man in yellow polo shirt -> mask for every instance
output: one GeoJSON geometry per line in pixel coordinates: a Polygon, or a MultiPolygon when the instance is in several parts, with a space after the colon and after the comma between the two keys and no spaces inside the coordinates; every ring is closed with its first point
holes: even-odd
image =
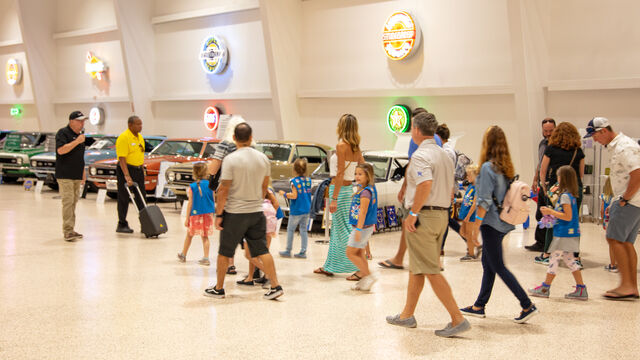
{"type": "MultiPolygon", "coordinates": [[[[116,144],[116,150],[118,161],[117,171],[116,169],[118,192],[118,224],[116,232],[121,233],[133,233],[126,220],[129,204],[129,194],[126,187],[132,187],[136,182],[142,193],[142,197],[146,196],[144,180],[144,171],[143,167],[144,161],[145,141],[140,133],[142,129],[142,120],[135,115],[128,118],[128,129],[121,133],[117,139],[116,144]]],[[[141,204],[140,199],[136,199],[136,203],[141,204]]],[[[134,190],[132,194],[137,194],[134,190]]]]}

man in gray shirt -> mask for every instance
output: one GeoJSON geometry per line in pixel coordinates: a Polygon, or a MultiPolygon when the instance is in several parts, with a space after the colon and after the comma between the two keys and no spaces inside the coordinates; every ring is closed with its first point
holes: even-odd
{"type": "MultiPolygon", "coordinates": [[[[539,185],[539,178],[540,164],[548,145],[548,141],[552,134],[556,126],[555,120],[551,118],[545,118],[541,123],[543,139],[540,142],[538,148],[538,161],[533,181],[532,182],[532,191],[538,191],[538,196],[536,216],[536,220],[539,221],[542,217],[540,210],[541,206],[546,206],[544,191],[539,185]]],[[[536,242],[534,244],[525,246],[525,249],[532,251],[540,252],[544,251],[544,247],[547,229],[536,226],[535,237],[536,242]]]]}
{"type": "Polygon", "coordinates": [[[205,289],[205,295],[216,298],[225,298],[224,281],[229,260],[233,258],[237,245],[245,240],[252,258],[256,258],[263,264],[263,270],[270,281],[271,287],[263,297],[270,300],[275,299],[283,295],[283,290],[278,282],[274,263],[266,242],[266,219],[262,210],[262,204],[268,188],[270,173],[270,164],[268,159],[265,155],[251,147],[252,139],[252,129],[248,124],[243,123],[236,126],[234,132],[234,140],[238,149],[226,156],[223,163],[217,195],[215,227],[220,231],[220,241],[217,262],[217,284],[205,289]]]}
{"type": "Polygon", "coordinates": [[[461,314],[448,283],[441,273],[439,259],[442,242],[448,225],[448,212],[451,202],[451,192],[454,182],[453,163],[444,150],[437,145],[434,139],[434,133],[438,124],[433,113],[422,113],[415,116],[411,133],[413,141],[420,146],[413,155],[406,176],[407,187],[404,207],[411,210],[404,222],[410,265],[409,281],[405,306],[401,313],[386,318],[387,322],[393,325],[413,328],[417,326],[414,314],[426,277],[435,293],[451,316],[451,322],[444,329],[434,331],[437,336],[450,337],[470,329],[470,324],[461,314]]]}

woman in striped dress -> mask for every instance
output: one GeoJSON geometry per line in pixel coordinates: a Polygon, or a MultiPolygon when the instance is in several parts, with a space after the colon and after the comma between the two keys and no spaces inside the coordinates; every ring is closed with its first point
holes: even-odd
{"type": "Polygon", "coordinates": [[[360,137],[358,133],[357,119],[352,114],[345,114],[339,119],[337,133],[339,141],[336,147],[336,153],[330,157],[330,175],[332,179],[329,189],[329,195],[331,200],[329,209],[332,214],[332,220],[328,255],[324,265],[313,272],[331,277],[335,273],[355,272],[346,280],[360,280],[358,269],[346,256],[346,248],[352,228],[349,224],[349,216],[350,206],[353,194],[352,183],[355,177],[355,169],[358,163],[363,163],[364,159],[360,150],[360,137]]]}

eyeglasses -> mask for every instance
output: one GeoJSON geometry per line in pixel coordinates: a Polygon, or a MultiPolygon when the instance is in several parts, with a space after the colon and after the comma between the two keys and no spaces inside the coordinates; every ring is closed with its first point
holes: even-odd
{"type": "Polygon", "coordinates": [[[551,123],[555,125],[556,125],[556,123],[554,119],[545,119],[542,121],[542,125],[549,123],[551,123]]]}

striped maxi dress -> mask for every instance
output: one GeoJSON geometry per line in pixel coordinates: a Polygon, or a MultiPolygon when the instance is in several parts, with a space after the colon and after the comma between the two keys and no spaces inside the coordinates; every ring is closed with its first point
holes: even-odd
{"type": "MultiPolygon", "coordinates": [[[[346,257],[346,249],[349,237],[353,228],[349,223],[349,215],[353,193],[352,185],[347,186],[342,186],[338,195],[337,206],[337,211],[333,214],[330,233],[330,241],[328,254],[323,269],[328,272],[338,273],[358,272],[358,268],[346,257]]],[[[333,197],[334,185],[330,185],[329,192],[330,199],[333,197]]]]}

